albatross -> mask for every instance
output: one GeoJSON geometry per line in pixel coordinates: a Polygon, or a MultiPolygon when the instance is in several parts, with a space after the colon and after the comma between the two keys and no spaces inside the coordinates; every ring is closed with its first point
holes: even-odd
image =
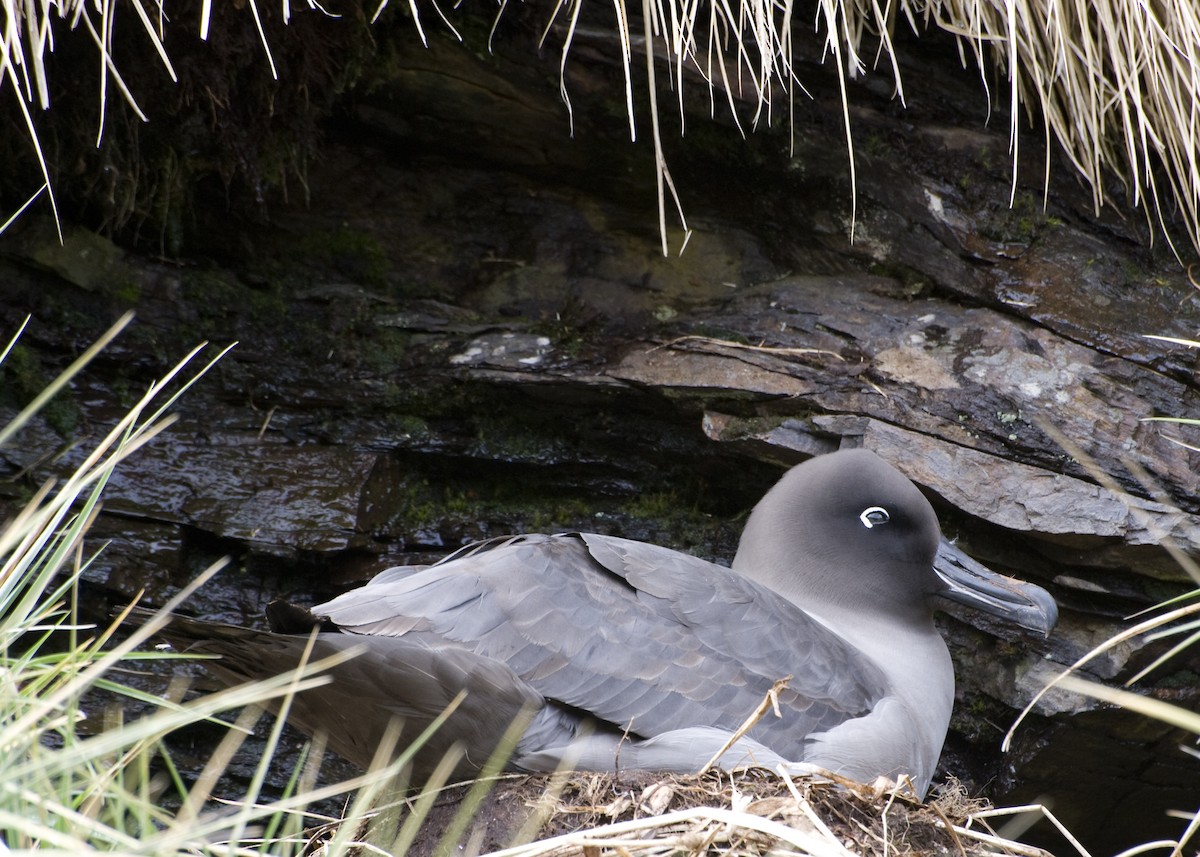
{"type": "Polygon", "coordinates": [[[431,566],[390,568],[358,588],[309,609],[277,601],[268,606],[269,632],[176,617],[162,634],[179,650],[219,656],[205,666],[229,684],[268,677],[298,666],[313,636],[312,659],[355,648],[356,655],[330,668],[330,682],[296,697],[288,720],[357,765],[368,766],[388,731],[399,726],[402,748],[461,695],[461,704],[413,758],[414,777],[426,776],[446,752],[459,752],[458,774],[478,771],[518,716],[526,719],[506,766],[519,771],[639,769],[694,773],[717,755],[720,767],[784,764],[802,772],[824,770],[861,782],[907,775],[922,796],[931,784],[954,702],[954,670],[932,614],[946,600],[965,603],[1046,635],[1056,622],[1056,603],[1042,588],[992,573],[943,539],[933,508],[913,483],[871,451],[855,448],[818,456],[789,470],[752,510],[730,568],[656,545],[590,533],[498,537],[464,547],[431,566]],[[769,712],[738,740],[730,740],[779,680],[788,681],[776,694],[779,715],[769,712]]]}

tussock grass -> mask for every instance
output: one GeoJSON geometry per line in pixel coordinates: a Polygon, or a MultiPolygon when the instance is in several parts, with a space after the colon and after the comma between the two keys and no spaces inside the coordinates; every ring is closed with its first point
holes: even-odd
{"type": "MultiPolygon", "coordinates": [[[[182,374],[203,349],[201,345],[155,383],[65,480],[43,485],[28,503],[0,527],[0,853],[87,854],[99,851],[137,855],[299,853],[307,843],[308,804],[347,792],[357,792],[349,814],[363,816],[382,788],[395,779],[407,753],[392,761],[392,747],[382,747],[378,766],[352,781],[317,788],[313,785],[320,753],[293,775],[291,788],[279,800],[260,802],[260,794],[281,729],[277,723],[246,795],[223,811],[213,810],[212,788],[267,703],[286,709],[294,694],[325,682],[322,672],[341,658],[315,661],[283,675],[181,703],[182,689],[161,699],[122,683],[119,670],[174,654],[137,650],[167,621],[167,613],[221,568],[218,562],[148,620],[119,641],[114,633],[121,619],[104,629],[78,622],[78,579],[94,557],[85,554],[83,539],[100,508],[101,494],[113,470],[172,423],[168,409],[224,352],[187,377],[182,374]],[[188,787],[163,747],[163,738],[173,730],[243,708],[204,772],[188,787]],[[96,689],[134,700],[152,712],[126,723],[117,711],[97,711],[96,689]]],[[[130,322],[127,314],[0,431],[0,446],[11,443],[24,425],[130,322]]],[[[0,349],[1,364],[21,333],[0,349]]],[[[328,853],[346,854],[349,842],[328,853]]]]}
{"type": "MultiPolygon", "coordinates": [[[[786,115],[802,84],[795,74],[795,27],[814,27],[837,69],[852,185],[855,173],[847,80],[880,65],[893,77],[898,98],[905,94],[891,37],[901,19],[917,33],[934,26],[957,36],[963,61],[977,64],[985,90],[992,79],[1002,79],[1010,118],[1014,196],[1017,185],[1018,126],[1023,112],[1044,130],[1047,182],[1053,145],[1057,144],[1091,188],[1096,209],[1112,201],[1107,189],[1113,176],[1122,184],[1126,200],[1167,231],[1168,219],[1180,218],[1194,247],[1200,248],[1200,74],[1200,8],[1188,0],[1166,0],[1160,3],[1087,3],[1076,0],[895,0],[821,0],[801,7],[790,0],[711,0],[705,3],[676,0],[642,0],[639,22],[625,0],[615,0],[613,25],[618,35],[631,134],[636,138],[634,64],[645,63],[659,195],[659,221],[666,253],[668,196],[687,237],[682,207],[663,154],[660,127],[660,76],[676,92],[682,116],[683,81],[696,75],[708,84],[714,103],[719,92],[733,110],[735,95],[753,99],[752,125],[786,115]]],[[[43,4],[0,0],[4,24],[0,89],[8,88],[25,122],[51,207],[56,211],[52,178],[38,140],[35,111],[51,107],[45,59],[64,27],[85,31],[96,45],[101,65],[97,141],[103,136],[106,100],[115,91],[144,120],[134,89],[122,76],[110,50],[117,16],[131,16],[154,47],[168,76],[176,78],[164,41],[171,10],[170,1],[90,4],[82,0],[50,0],[43,4]]],[[[559,0],[548,7],[547,33],[555,23],[563,34],[561,51],[564,70],[585,0],[559,0]]],[[[407,8],[421,40],[426,38],[422,19],[434,16],[458,35],[439,3],[409,0],[407,8]]],[[[242,10],[258,34],[273,75],[275,66],[256,0],[249,0],[242,10]]],[[[207,39],[212,0],[204,0],[199,35],[207,39]]],[[[564,79],[561,93],[570,113],[570,101],[564,79]]],[[[290,0],[283,0],[283,18],[290,18],[290,0]]]]}
{"type": "MultiPolygon", "coordinates": [[[[1043,697],[1056,687],[1096,699],[1195,734],[1200,744],[1200,714],[1149,695],[1114,687],[1081,677],[1078,672],[1098,656],[1130,641],[1138,641],[1143,645],[1173,639],[1177,642],[1124,681],[1125,687],[1130,687],[1147,678],[1152,673],[1200,644],[1200,566],[1177,546],[1165,532],[1158,531],[1156,540],[1197,584],[1197,588],[1130,617],[1139,621],[1096,645],[1045,685],[1029,702],[1006,733],[1001,746],[1006,752],[1011,746],[1015,731],[1043,697]]],[[[1189,822],[1176,840],[1147,842],[1121,853],[1119,857],[1161,850],[1176,857],[1200,840],[1200,806],[1194,811],[1180,811],[1175,814],[1189,822]]],[[[1050,424],[1042,421],[1039,426],[1074,459],[1082,464],[1095,481],[1120,498],[1127,496],[1107,473],[1076,444],[1050,424]]],[[[1162,496],[1148,473],[1130,458],[1123,462],[1151,496],[1162,496]]],[[[1200,342],[1172,337],[1149,335],[1151,339],[1200,349],[1200,342]]],[[[1142,420],[1187,425],[1200,424],[1195,419],[1178,417],[1150,417],[1142,420]]],[[[1200,759],[1200,748],[1180,744],[1181,751],[1200,759]]],[[[1128,511],[1137,516],[1144,514],[1131,503],[1128,511]]],[[[1191,449],[1196,448],[1168,436],[1170,441],[1191,449]]],[[[1153,522],[1145,519],[1150,532],[1156,532],[1153,522]]]]}

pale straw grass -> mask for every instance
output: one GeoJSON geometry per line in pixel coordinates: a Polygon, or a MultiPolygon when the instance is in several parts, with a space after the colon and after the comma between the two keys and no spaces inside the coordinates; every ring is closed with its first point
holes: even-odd
{"type": "MultiPolygon", "coordinates": [[[[1044,850],[1014,841],[992,829],[992,820],[1010,814],[971,799],[953,785],[928,805],[914,799],[908,786],[877,788],[847,781],[836,783],[794,777],[782,769],[773,772],[763,769],[722,772],[715,776],[668,776],[618,786],[612,774],[574,774],[570,796],[554,795],[549,828],[568,831],[531,840],[518,834],[513,845],[486,853],[484,857],[625,857],[699,857],[721,853],[730,857],[771,857],[788,853],[808,857],[886,857],[891,854],[942,853],[973,857],[992,855],[1048,856],[1044,850]],[[614,796],[610,805],[595,804],[595,797],[614,796]]],[[[1040,806],[1018,807],[1013,812],[1050,816],[1040,806]]],[[[528,806],[530,792],[514,789],[502,797],[524,796],[528,806]]]]}
{"type": "MultiPolygon", "coordinates": [[[[735,96],[752,100],[751,123],[768,122],[778,114],[789,117],[796,90],[794,28],[813,27],[837,70],[852,188],[856,174],[847,80],[881,64],[893,76],[897,97],[904,99],[904,87],[891,37],[901,16],[916,33],[936,26],[957,36],[962,59],[978,65],[985,90],[994,69],[1007,80],[1002,98],[1011,117],[1012,193],[1018,188],[1018,129],[1022,112],[1042,128],[1046,155],[1043,182],[1047,182],[1055,142],[1091,188],[1095,210],[1112,201],[1105,186],[1113,176],[1124,186],[1126,199],[1165,229],[1177,217],[1194,246],[1200,247],[1200,8],[1189,0],[1106,3],[1065,0],[822,0],[802,7],[788,0],[642,0],[640,33],[625,0],[612,0],[612,8],[631,134],[636,138],[634,52],[642,45],[659,195],[659,220],[664,254],[668,248],[668,196],[683,229],[681,251],[689,236],[681,203],[662,150],[660,75],[675,92],[682,118],[683,81],[690,76],[725,95],[736,117],[735,96]]],[[[141,119],[146,118],[110,53],[118,3],[111,2],[0,0],[4,14],[0,90],[7,85],[17,101],[55,213],[51,171],[42,155],[33,110],[51,107],[45,60],[58,28],[85,29],[100,54],[98,141],[103,134],[108,94],[114,88],[141,119]]],[[[176,77],[163,41],[170,14],[169,1],[131,0],[127,5],[160,57],[165,74],[176,77]]],[[[548,5],[547,33],[556,22],[562,37],[562,96],[570,112],[564,69],[585,0],[556,0],[548,5]]],[[[423,42],[427,38],[421,16],[431,11],[458,36],[439,3],[408,0],[408,11],[423,42]]],[[[256,0],[250,0],[238,13],[226,7],[219,14],[246,14],[259,35],[271,73],[277,73],[256,0]]],[[[207,38],[213,8],[204,0],[199,27],[200,38],[207,38]]],[[[291,16],[290,0],[283,0],[283,20],[291,16]]],[[[497,18],[505,12],[508,0],[500,0],[497,18]]],[[[852,218],[857,206],[852,189],[852,218]]]]}

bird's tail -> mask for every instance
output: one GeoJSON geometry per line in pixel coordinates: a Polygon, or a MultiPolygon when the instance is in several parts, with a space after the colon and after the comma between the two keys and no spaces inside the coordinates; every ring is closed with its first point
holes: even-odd
{"type": "MultiPolygon", "coordinates": [[[[478,772],[502,739],[510,724],[544,707],[545,699],[503,663],[449,645],[439,646],[398,638],[325,631],[319,619],[304,633],[278,633],[174,615],[159,635],[180,653],[203,655],[205,668],[224,684],[234,685],[270,678],[318,660],[345,658],[327,670],[328,682],[299,694],[289,703],[288,722],[311,736],[322,735],[332,750],[365,769],[371,765],[380,746],[398,731],[398,752],[403,750],[451,707],[455,710],[414,755],[413,778],[424,779],[447,753],[460,753],[459,774],[478,772]]],[[[141,624],[156,614],[151,609],[133,608],[128,621],[141,624]]]]}

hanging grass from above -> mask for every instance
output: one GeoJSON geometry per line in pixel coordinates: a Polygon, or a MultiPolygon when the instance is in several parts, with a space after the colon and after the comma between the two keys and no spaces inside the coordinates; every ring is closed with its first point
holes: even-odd
{"type": "MultiPolygon", "coordinates": [[[[1191,1],[1085,3],[1080,0],[899,0],[818,0],[815,5],[779,0],[684,2],[680,0],[642,0],[641,9],[613,0],[611,24],[618,33],[631,130],[634,134],[634,53],[645,56],[660,199],[660,223],[666,248],[665,197],[670,194],[683,217],[662,152],[658,123],[662,72],[680,100],[684,77],[698,74],[716,91],[749,93],[757,102],[753,124],[784,112],[800,83],[793,71],[794,29],[815,27],[827,55],[838,67],[846,139],[853,141],[846,81],[871,64],[890,66],[899,99],[905,94],[890,37],[901,15],[916,33],[936,26],[957,36],[964,61],[969,57],[979,66],[984,89],[992,67],[1007,79],[1015,194],[1019,115],[1023,112],[1045,132],[1047,180],[1051,148],[1056,142],[1091,188],[1095,209],[1112,202],[1106,185],[1116,178],[1130,203],[1163,228],[1178,218],[1194,246],[1200,249],[1200,114],[1200,9],[1191,1]]],[[[167,34],[173,25],[171,0],[153,6],[142,2],[90,4],[80,0],[49,0],[44,5],[2,0],[4,34],[0,88],[16,99],[53,206],[53,178],[38,142],[36,108],[52,108],[46,58],[65,28],[88,33],[99,51],[97,140],[104,134],[105,103],[113,90],[140,116],[152,122],[137,106],[137,77],[147,70],[134,68],[122,77],[120,57],[112,53],[116,16],[133,17],[121,26],[141,28],[162,63],[162,73],[175,79],[167,34]]],[[[211,15],[243,15],[245,27],[257,33],[273,75],[276,66],[261,14],[267,7],[253,0],[236,11],[201,0],[200,37],[206,39],[211,15]]],[[[585,0],[560,0],[545,5],[548,24],[561,28],[564,65],[585,0]]],[[[426,0],[408,0],[407,10],[423,40],[427,23],[439,19],[455,33],[447,11],[426,0]]],[[[290,0],[283,0],[282,21],[292,17],[290,0]]],[[[853,142],[848,143],[849,172],[854,179],[853,142]]],[[[374,15],[398,13],[383,1],[374,15]]],[[[306,0],[308,10],[327,11],[314,0],[306,0]]],[[[507,0],[502,1],[496,17],[505,15],[507,0]]]]}

